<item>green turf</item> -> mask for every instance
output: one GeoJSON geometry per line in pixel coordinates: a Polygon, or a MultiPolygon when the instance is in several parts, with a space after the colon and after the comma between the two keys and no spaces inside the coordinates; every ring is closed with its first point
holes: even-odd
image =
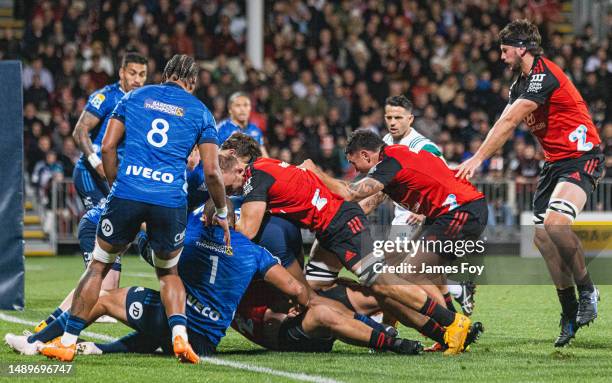
{"type": "MultiPolygon", "coordinates": [[[[549,286],[482,286],[478,288],[475,318],[485,324],[486,332],[480,342],[472,347],[471,352],[450,359],[439,354],[428,354],[412,357],[389,354],[369,354],[368,350],[345,345],[337,342],[332,353],[324,354],[280,353],[263,351],[231,330],[219,346],[219,358],[277,370],[321,376],[345,382],[406,382],[411,381],[464,382],[571,382],[610,381],[612,374],[612,310],[607,304],[607,297],[612,296],[612,286],[600,286],[603,298],[600,317],[594,325],[579,332],[577,338],[570,347],[560,350],[554,349],[551,344],[558,332],[558,307],[554,289],[549,286]]],[[[208,364],[193,366],[179,365],[172,358],[157,356],[119,355],[79,356],[74,364],[75,376],[55,379],[61,381],[84,381],[89,382],[112,381],[180,382],[197,381],[234,382],[288,381],[287,378],[208,364]]],[[[58,257],[54,258],[28,258],[26,262],[26,311],[2,313],[37,322],[55,308],[65,293],[73,287],[82,269],[82,260],[78,257],[58,257]]],[[[125,257],[122,285],[139,285],[157,287],[157,282],[150,268],[135,257],[125,257]]],[[[0,348],[0,364],[45,361],[41,356],[27,357],[16,355],[4,346],[0,348]]],[[[116,336],[124,335],[128,329],[122,325],[96,324],[89,331],[116,336]]],[[[0,321],[0,333],[21,332],[27,326],[0,321]]],[[[421,335],[401,327],[400,332],[403,337],[422,339],[421,335]]],[[[499,261],[505,265],[512,262],[506,258],[499,261]]],[[[48,381],[46,377],[36,381],[48,381]]]]}

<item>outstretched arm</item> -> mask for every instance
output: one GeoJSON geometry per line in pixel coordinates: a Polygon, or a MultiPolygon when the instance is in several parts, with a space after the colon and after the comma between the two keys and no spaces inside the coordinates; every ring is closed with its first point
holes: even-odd
{"type": "Polygon", "coordinates": [[[473,176],[477,169],[481,166],[482,162],[492,156],[507,141],[518,124],[531,113],[537,109],[538,104],[534,101],[523,99],[519,99],[511,105],[507,106],[501,116],[489,132],[485,140],[473,157],[467,160],[460,165],[457,170],[456,177],[469,179],[473,176]]]}
{"type": "Polygon", "coordinates": [[[299,167],[311,171],[317,175],[320,179],[333,193],[338,195],[347,201],[360,201],[381,191],[384,189],[384,185],[380,182],[370,177],[366,177],[355,183],[349,183],[345,181],[336,179],[319,169],[311,160],[307,160],[299,167]]]}

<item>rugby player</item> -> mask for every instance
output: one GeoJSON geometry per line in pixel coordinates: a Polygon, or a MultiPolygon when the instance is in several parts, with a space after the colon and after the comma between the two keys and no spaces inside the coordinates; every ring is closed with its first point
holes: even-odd
{"type": "MultiPolygon", "coordinates": [[[[106,180],[106,176],[100,156],[102,142],[108,122],[115,107],[121,98],[128,92],[143,86],[147,76],[147,59],[136,52],[128,52],[123,56],[119,73],[119,81],[96,91],[92,93],[73,131],[73,137],[82,154],[74,168],[73,177],[75,187],[87,211],[95,206],[108,195],[109,186],[106,180]]],[[[123,146],[118,151],[122,152],[123,146]]]]}
{"type": "Polygon", "coordinates": [[[40,350],[45,356],[71,362],[75,355],[77,338],[98,298],[101,282],[119,253],[128,246],[144,221],[149,236],[161,289],[160,293],[172,334],[174,352],[182,362],[196,363],[198,359],[188,341],[185,312],[185,290],[176,270],[185,235],[186,213],[185,163],[194,145],[199,147],[209,192],[217,208],[216,220],[225,231],[225,240],[229,244],[229,230],[226,219],[225,192],[217,160],[218,142],[214,118],[208,109],[191,94],[196,86],[198,67],[192,57],[176,54],[167,64],[162,75],[162,84],[147,86],[131,92],[122,98],[113,112],[103,140],[102,152],[105,172],[112,189],[98,228],[93,257],[75,292],[63,337],[40,350]],[[121,139],[125,139],[125,153],[118,170],[117,148],[121,139]]]}
{"type": "MultiPolygon", "coordinates": [[[[106,203],[103,199],[99,204],[87,211],[80,220],[78,228],[77,236],[84,264],[86,270],[92,259],[92,254],[94,247],[97,227],[100,217],[106,206],[106,203]]],[[[121,256],[119,255],[115,260],[110,270],[102,282],[101,287],[101,292],[112,290],[118,288],[119,284],[121,269],[121,256]]],[[[69,309],[73,298],[74,288],[65,298],[62,302],[46,319],[42,321],[34,328],[34,332],[38,332],[48,325],[69,309]]],[[[111,318],[106,318],[102,321],[114,322],[115,320],[111,318]]],[[[99,317],[98,322],[103,319],[99,317]]]]}
{"type": "Polygon", "coordinates": [[[470,179],[485,159],[490,158],[512,135],[515,128],[523,121],[542,146],[546,162],[540,173],[533,203],[535,231],[534,241],[546,262],[557,292],[562,311],[560,323],[561,332],[553,345],[560,347],[567,345],[580,327],[587,325],[597,318],[599,294],[591,279],[585,264],[584,250],[579,239],[571,229],[571,225],[604,174],[605,159],[599,147],[601,141],[585,102],[576,88],[560,67],[542,55],[540,34],[536,26],[527,20],[516,20],[507,25],[499,34],[502,60],[519,75],[511,87],[509,103],[474,156],[463,163],[458,168],[457,177],[470,179]],[[578,300],[576,296],[576,286],[578,290],[578,300]]]}
{"type": "MultiPolygon", "coordinates": [[[[404,95],[388,97],[384,106],[386,127],[389,132],[382,138],[386,145],[398,144],[406,146],[414,151],[424,150],[444,160],[443,154],[436,144],[411,127],[415,117],[412,113],[412,104],[404,95]]],[[[471,281],[453,282],[449,281],[446,289],[442,292],[448,308],[454,310],[451,294],[460,305],[464,314],[469,316],[473,313],[474,307],[475,284],[471,281]]],[[[414,214],[395,202],[394,217],[392,224],[392,236],[404,236],[410,238],[416,238],[420,232],[425,216],[414,214]]]]}
{"type": "Polygon", "coordinates": [[[267,210],[273,215],[284,216],[300,226],[314,231],[319,242],[334,253],[347,268],[356,274],[364,285],[371,286],[375,292],[392,298],[432,318],[446,329],[444,336],[448,346],[445,355],[457,354],[462,352],[471,321],[464,315],[452,312],[430,298],[421,286],[411,284],[393,274],[378,274],[373,271],[381,262],[372,255],[372,242],[366,217],[357,204],[344,201],[328,189],[315,174],[274,159],[260,158],[249,165],[242,164],[235,157],[223,155],[219,159],[226,187],[233,192],[242,191],[245,199],[241,209],[241,216],[236,229],[252,239],[257,233],[267,210]]]}
{"type": "MultiPolygon", "coordinates": [[[[344,317],[339,313],[321,304],[316,304],[317,297],[310,294],[310,290],[293,278],[267,250],[255,245],[239,233],[232,231],[231,240],[232,255],[228,255],[228,247],[223,240],[223,230],[215,225],[207,226],[201,225],[201,215],[206,216],[205,222],[213,222],[215,209],[212,201],[190,214],[183,253],[179,262],[179,274],[184,282],[188,294],[187,309],[189,337],[198,355],[208,356],[215,352],[217,346],[230,324],[240,300],[252,278],[257,275],[294,299],[296,309],[279,332],[278,343],[287,345],[287,350],[298,351],[317,351],[311,347],[316,343],[331,346],[330,339],[339,338],[352,344],[405,354],[418,354],[422,348],[419,342],[391,337],[349,317],[344,317]],[[299,341],[294,337],[302,337],[299,341]]],[[[110,344],[93,344],[87,341],[78,348],[85,354],[96,354],[122,352],[153,352],[160,346],[167,354],[171,349],[172,339],[158,291],[139,287],[132,287],[113,291],[102,297],[94,307],[87,322],[91,323],[98,315],[111,315],[138,331],[110,344]]],[[[61,327],[52,325],[33,337],[35,341],[31,344],[33,348],[61,332],[61,327]]],[[[228,215],[228,225],[233,228],[234,216],[233,209],[228,215]]],[[[231,206],[229,199],[226,205],[231,206]]]]}
{"type": "MultiPolygon", "coordinates": [[[[388,196],[395,202],[418,214],[426,215],[425,228],[421,236],[427,240],[440,242],[453,241],[476,240],[485,229],[487,214],[487,207],[483,194],[467,181],[455,179],[453,171],[448,168],[443,160],[427,151],[410,149],[402,145],[387,146],[375,133],[367,130],[357,130],[350,136],[346,149],[347,159],[360,173],[368,173],[367,177],[350,184],[337,180],[322,172],[309,160],[305,161],[304,167],[315,172],[330,190],[348,201],[361,201],[366,214],[375,208],[388,196]]],[[[404,261],[415,265],[419,271],[422,264],[431,265],[445,265],[456,258],[455,254],[437,246],[434,253],[419,251],[404,261]]],[[[445,275],[430,274],[429,279],[438,279],[437,285],[445,281],[445,275]]]]}
{"type": "Polygon", "coordinates": [[[220,122],[218,126],[219,138],[220,142],[225,142],[234,132],[242,132],[254,138],[258,143],[263,156],[264,157],[269,157],[265,147],[263,135],[262,131],[254,124],[248,121],[251,113],[251,102],[248,94],[241,92],[234,92],[228,99],[228,108],[229,118],[220,122]]]}

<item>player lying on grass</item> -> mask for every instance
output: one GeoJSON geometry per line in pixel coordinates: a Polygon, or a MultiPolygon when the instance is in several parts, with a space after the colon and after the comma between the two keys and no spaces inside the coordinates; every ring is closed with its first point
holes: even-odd
{"type": "MultiPolygon", "coordinates": [[[[395,338],[340,313],[320,303],[326,299],[311,294],[310,290],[290,275],[267,250],[255,245],[242,235],[232,230],[231,249],[224,244],[224,231],[219,226],[203,226],[197,214],[192,214],[186,235],[185,248],[179,263],[179,273],[187,291],[187,302],[188,330],[191,344],[198,355],[205,356],[212,354],[229,326],[241,298],[253,277],[258,275],[292,298],[294,303],[291,316],[296,313],[301,320],[292,327],[312,338],[333,336],[352,344],[407,354],[419,353],[422,348],[419,342],[395,338]]],[[[158,291],[139,287],[131,287],[113,291],[99,298],[86,323],[90,323],[101,315],[110,315],[138,331],[108,345],[87,343],[79,348],[85,353],[140,352],[154,352],[158,347],[167,352],[172,352],[172,339],[158,291]]],[[[12,336],[15,341],[11,346],[22,353],[31,353],[48,341],[61,334],[67,315],[65,314],[32,338],[12,336]]],[[[211,200],[203,209],[207,222],[212,222],[215,209],[211,200]]],[[[232,212],[228,216],[228,224],[233,227],[234,216],[232,212]]]]}
{"type": "Polygon", "coordinates": [[[182,248],[186,217],[185,163],[194,146],[199,146],[211,198],[217,202],[219,224],[226,229],[225,239],[229,242],[229,230],[226,225],[225,193],[217,162],[218,142],[214,118],[208,109],[191,93],[195,90],[198,70],[197,63],[188,55],[174,55],[165,66],[161,84],[144,86],[125,95],[114,109],[102,142],[102,157],[105,174],[112,188],[98,228],[92,260],[77,286],[71,307],[71,313],[60,341],[45,346],[40,351],[46,356],[64,361],[71,361],[75,358],[76,342],[99,296],[101,283],[119,254],[130,244],[144,222],[147,226],[155,256],[156,273],[160,284],[160,291],[172,333],[175,354],[184,362],[194,362],[193,353],[187,336],[185,309],[185,290],[176,270],[182,248]],[[124,157],[118,167],[117,149],[122,141],[125,145],[124,157]]]}
{"type": "Polygon", "coordinates": [[[373,247],[367,219],[359,206],[355,203],[346,202],[332,193],[313,173],[277,160],[260,158],[249,165],[245,165],[232,156],[220,155],[220,163],[226,188],[235,193],[242,191],[245,198],[241,210],[241,216],[236,229],[252,239],[258,232],[266,212],[285,217],[302,227],[312,230],[321,244],[335,254],[345,266],[359,277],[361,283],[371,287],[378,294],[392,298],[404,305],[412,308],[433,319],[440,325],[447,328],[444,335],[447,346],[446,356],[462,352],[471,321],[462,314],[451,312],[444,306],[432,300],[421,286],[410,283],[394,274],[378,274],[374,272],[375,267],[385,262],[373,256],[373,247]]]}
{"type": "MultiPolygon", "coordinates": [[[[205,182],[205,178],[198,148],[194,148],[188,159],[187,170],[188,194],[188,211],[192,211],[196,207],[201,205],[209,199],[209,194],[205,182]]],[[[86,268],[91,261],[95,242],[96,230],[102,214],[107,204],[103,201],[91,209],[82,217],[79,224],[78,233],[79,244],[86,268]]],[[[252,158],[261,157],[261,152],[258,144],[253,138],[241,133],[235,133],[224,142],[221,148],[221,153],[234,154],[241,158],[245,163],[250,162],[252,158]]],[[[280,248],[276,245],[279,228],[285,224],[281,218],[274,217],[263,227],[262,232],[258,237],[256,242],[267,248],[281,252],[280,248]]],[[[74,288],[56,309],[44,320],[35,327],[34,332],[38,332],[48,325],[63,313],[69,309],[72,302],[74,288]]],[[[101,290],[106,291],[118,288],[121,268],[120,257],[118,257],[102,283],[101,290]]],[[[148,243],[148,235],[142,230],[138,235],[137,239],[139,243],[148,243]]],[[[147,250],[152,262],[152,249],[147,245],[147,250]]],[[[293,271],[293,275],[301,276],[301,267],[298,272],[293,271]]],[[[292,271],[295,266],[288,265],[292,271]]],[[[300,230],[296,228],[298,235],[300,230]]],[[[299,240],[301,245],[301,234],[299,240]]]]}

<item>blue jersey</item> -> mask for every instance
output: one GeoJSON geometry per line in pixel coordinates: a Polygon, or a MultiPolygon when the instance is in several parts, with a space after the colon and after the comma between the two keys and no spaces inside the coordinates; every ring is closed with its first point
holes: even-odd
{"type": "Polygon", "coordinates": [[[206,337],[212,344],[217,345],[226,332],[232,321],[236,310],[240,301],[251,281],[255,276],[263,278],[269,269],[279,262],[264,248],[254,244],[240,233],[231,230],[231,244],[233,255],[227,255],[223,237],[225,232],[218,226],[206,227],[199,222],[196,230],[187,230],[185,244],[178,266],[180,276],[184,284],[187,295],[187,302],[186,313],[190,329],[206,337]]]}
{"type": "Polygon", "coordinates": [[[214,118],[204,104],[177,84],[170,82],[160,85],[149,85],[130,92],[121,99],[111,116],[124,122],[125,128],[125,146],[124,157],[119,167],[116,179],[110,194],[124,199],[138,201],[172,208],[185,206],[187,194],[186,169],[187,158],[195,145],[206,143],[218,144],[217,132],[214,118]]]}
{"type": "Polygon", "coordinates": [[[255,125],[249,122],[246,128],[242,129],[230,119],[227,119],[219,123],[218,129],[219,139],[220,145],[235,132],[241,132],[254,138],[260,145],[264,145],[263,134],[261,130],[255,125]]]}
{"type": "MultiPolygon", "coordinates": [[[[96,127],[89,133],[93,148],[95,153],[100,157],[102,141],[109,120],[113,111],[120,100],[126,94],[121,88],[118,82],[98,90],[91,94],[85,107],[84,110],[96,116],[100,121],[96,127]]],[[[82,155],[76,165],[82,169],[86,167],[85,162],[88,160],[82,155]]],[[[123,149],[123,143],[118,147],[118,154],[121,156],[123,149]]]]}
{"type": "Polygon", "coordinates": [[[209,197],[209,193],[205,181],[205,177],[201,160],[193,170],[187,171],[187,177],[188,193],[187,197],[188,201],[188,211],[192,211],[197,207],[203,204],[207,201],[209,197]]]}
{"type": "MultiPolygon", "coordinates": [[[[300,228],[289,220],[276,216],[266,215],[262,221],[260,229],[255,238],[253,238],[253,242],[263,247],[271,253],[274,257],[279,259],[283,267],[288,267],[299,258],[303,258],[302,248],[303,242],[300,228]]],[[[197,237],[204,223],[201,221],[204,205],[202,205],[189,213],[186,230],[186,237],[197,237]]],[[[237,221],[240,213],[240,205],[234,204],[236,219],[237,221]]]]}

